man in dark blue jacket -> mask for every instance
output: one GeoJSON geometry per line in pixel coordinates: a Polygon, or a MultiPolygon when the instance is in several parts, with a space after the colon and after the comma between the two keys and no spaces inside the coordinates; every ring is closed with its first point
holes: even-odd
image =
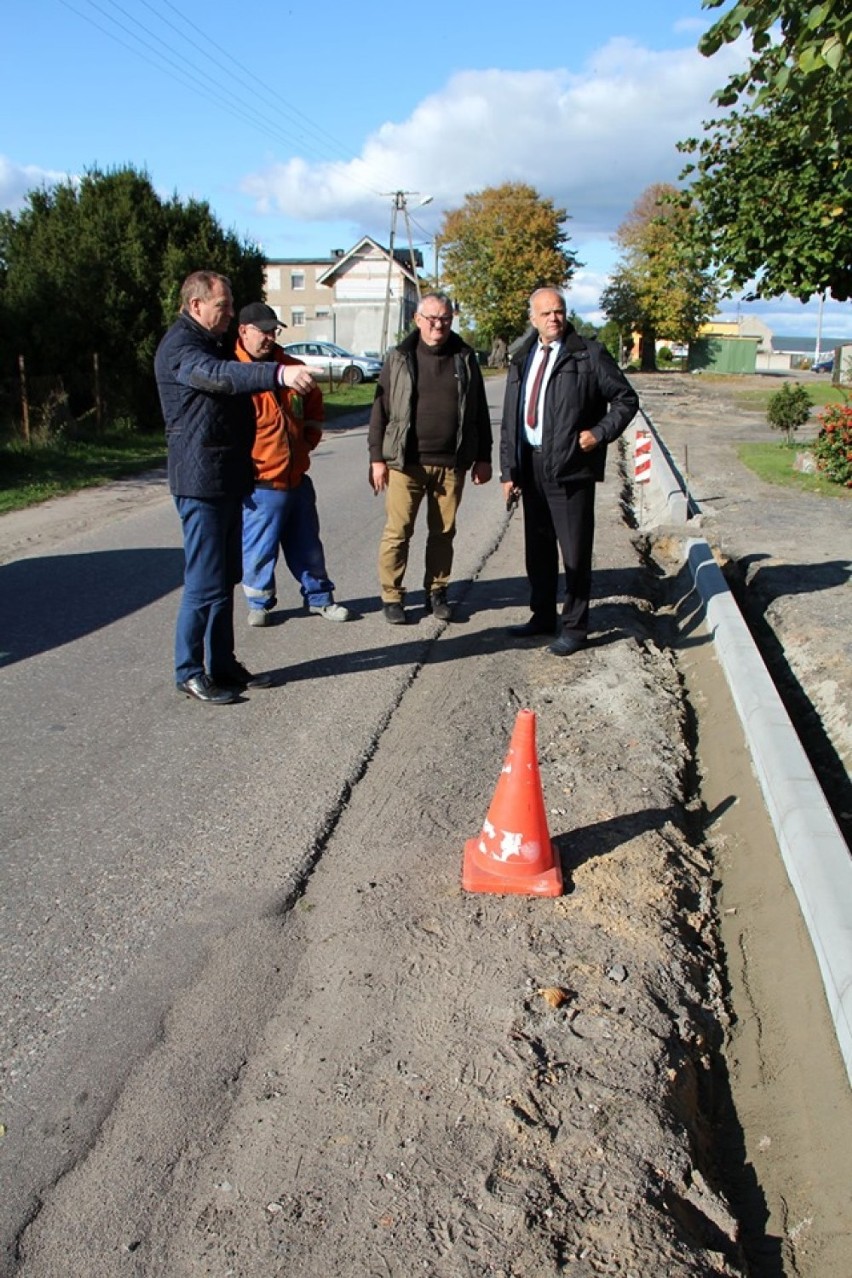
{"type": "Polygon", "coordinates": [[[509,631],[518,636],[555,634],[557,619],[558,551],[562,554],[566,580],[566,595],[561,618],[561,633],[549,649],[554,655],[569,656],[583,648],[587,640],[594,526],[595,485],[604,478],[606,447],[622,434],[638,409],[637,395],[603,345],[580,337],[567,321],[565,301],[558,289],[537,289],[530,298],[530,317],[534,330],[510,363],[504,400],[501,441],[501,480],[507,501],[519,491],[523,498],[526,571],[530,582],[530,619],[509,631]]]}
{"type": "Polygon", "coordinates": [[[229,704],[248,688],[269,687],[270,675],[251,675],[234,655],[233,592],[242,577],[242,501],[253,489],[252,451],[255,427],[251,394],[284,385],[305,394],[315,384],[307,368],[261,363],[246,364],[227,358],[222,339],[234,315],[230,283],[224,276],[200,270],[187,277],[181,289],[181,314],[159,344],[155,359],[155,372],[166,429],[169,485],[183,526],[185,557],[184,590],[176,625],[175,675],[178,692],[210,704],[229,704]]]}

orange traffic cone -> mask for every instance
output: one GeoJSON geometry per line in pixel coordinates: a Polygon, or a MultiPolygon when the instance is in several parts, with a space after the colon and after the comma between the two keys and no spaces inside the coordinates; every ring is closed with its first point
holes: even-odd
{"type": "Polygon", "coordinates": [[[561,866],[550,839],[544,806],[536,749],[535,731],[536,717],[533,711],[521,710],[518,714],[509,749],[481,834],[465,843],[463,886],[466,891],[528,895],[559,896],[563,890],[561,866]]]}

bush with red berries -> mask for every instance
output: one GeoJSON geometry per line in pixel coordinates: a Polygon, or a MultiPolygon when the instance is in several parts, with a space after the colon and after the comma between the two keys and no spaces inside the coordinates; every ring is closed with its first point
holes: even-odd
{"type": "Polygon", "coordinates": [[[818,468],[827,478],[852,489],[852,404],[835,404],[827,405],[818,415],[821,427],[814,449],[818,468]]]}

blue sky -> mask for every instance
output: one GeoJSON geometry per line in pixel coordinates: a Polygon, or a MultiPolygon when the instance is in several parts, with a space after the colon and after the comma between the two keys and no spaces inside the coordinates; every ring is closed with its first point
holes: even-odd
{"type": "MultiPolygon", "coordinates": [[[[744,50],[728,47],[710,60],[698,56],[696,42],[713,17],[697,0],[655,0],[654,6],[619,0],[536,10],[502,0],[433,0],[428,6],[391,6],[371,0],[246,7],[214,0],[31,0],[4,13],[0,116],[0,207],[17,209],[26,190],[57,177],[127,163],[146,169],[161,193],[206,198],[223,224],[260,243],[269,257],[347,249],[365,232],[387,244],[393,190],[407,190],[416,239],[431,267],[431,242],[445,209],[459,205],[467,192],[510,180],[527,182],[568,210],[570,243],[584,265],[572,283],[568,303],[581,314],[598,320],[598,298],[618,254],[611,237],[636,199],[652,182],[675,181],[685,161],[674,146],[714,113],[709,96],[743,60],[744,50]]],[[[759,312],[777,334],[814,335],[818,306],[779,299],[741,309],[759,312]]],[[[823,337],[852,337],[852,308],[826,302],[823,337]]]]}

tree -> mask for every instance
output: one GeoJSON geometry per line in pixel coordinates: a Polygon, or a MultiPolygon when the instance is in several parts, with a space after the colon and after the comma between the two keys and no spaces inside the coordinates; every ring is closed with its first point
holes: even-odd
{"type": "Polygon", "coordinates": [[[567,316],[567,320],[579,336],[594,339],[597,335],[597,327],[592,323],[585,320],[572,309],[567,316]]]}
{"type": "Polygon", "coordinates": [[[568,214],[527,184],[507,183],[467,195],[463,207],[447,212],[437,239],[442,252],[443,278],[460,306],[468,313],[482,339],[491,342],[498,336],[510,341],[527,328],[529,295],[539,286],[564,287],[578,266],[574,253],[566,247],[568,237],[562,228],[568,214]]]}
{"type": "Polygon", "coordinates": [[[626,355],[628,355],[632,344],[632,328],[625,336],[617,322],[609,319],[597,332],[597,340],[601,342],[617,362],[623,363],[626,355]]]}
{"type": "Polygon", "coordinates": [[[787,446],[792,447],[794,434],[798,427],[805,424],[809,419],[813,403],[807,388],[797,382],[794,387],[785,382],[780,389],[769,397],[767,405],[767,420],[771,427],[785,432],[787,446]]]}
{"type": "Polygon", "coordinates": [[[696,212],[690,201],[671,184],[654,184],[645,190],[619,228],[616,237],[623,254],[610,285],[601,298],[603,311],[625,331],[637,329],[642,333],[642,367],[646,372],[655,368],[655,344],[658,335],[676,343],[687,343],[694,338],[701,324],[711,317],[719,298],[718,285],[696,248],[694,236],[696,212]]]}
{"type": "MultiPolygon", "coordinates": [[[[635,290],[626,266],[622,264],[614,272],[600,299],[600,306],[608,318],[608,322],[604,327],[604,331],[614,332],[616,340],[605,343],[617,360],[621,362],[625,354],[631,350],[633,343],[633,333],[642,331],[644,320],[635,290]]],[[[651,349],[654,345],[653,334],[649,334],[651,349]]]]}
{"type": "Polygon", "coordinates": [[[222,230],[206,204],[194,200],[185,206],[175,197],[165,205],[145,174],[126,167],[104,173],[94,168],[80,180],[30,192],[23,212],[0,219],[0,336],[3,340],[2,363],[11,373],[18,353],[25,355],[29,375],[61,378],[76,414],[92,406],[94,391],[93,357],[97,353],[102,390],[112,414],[153,426],[159,421],[152,361],[159,338],[176,313],[179,284],[190,270],[202,267],[233,274],[236,296],[261,297],[262,261],[260,251],[222,230]]]}
{"type": "MultiPolygon", "coordinates": [[[[789,94],[808,110],[798,126],[807,131],[817,117],[834,136],[847,131],[852,118],[851,86],[852,20],[847,0],[816,0],[815,4],[796,0],[739,0],[700,38],[699,49],[704,56],[713,56],[723,44],[732,43],[745,31],[750,35],[753,55],[745,72],[731,76],[726,86],[714,95],[721,106],[732,106],[746,96],[756,96],[756,106],[770,105],[781,95],[789,94]],[[775,39],[774,31],[780,28],[780,39],[775,39]]],[[[704,0],[705,9],[720,8],[727,0],[704,0]]]]}
{"type": "Polygon", "coordinates": [[[815,293],[829,291],[839,301],[852,297],[852,229],[848,161],[837,163],[830,142],[809,142],[802,134],[791,97],[768,113],[745,111],[713,123],[711,134],[702,141],[682,144],[697,153],[697,162],[684,170],[684,178],[696,173],[691,190],[700,213],[696,230],[729,289],[744,290],[749,300],[789,294],[805,302],[815,293]]]}
{"type": "MultiPolygon", "coordinates": [[[[721,106],[736,108],[729,115],[707,122],[703,138],[683,141],[679,148],[694,157],[681,176],[692,179],[692,194],[700,213],[696,231],[729,288],[748,289],[748,298],[771,297],[787,292],[804,301],[817,292],[830,291],[838,301],[852,297],[852,134],[852,18],[847,0],[808,4],[795,0],[739,0],[703,37],[699,47],[707,57],[746,31],[752,40],[752,56],[745,71],[732,77],[714,97],[721,106]]],[[[717,8],[724,0],[707,0],[707,8],[717,8]]]]}

